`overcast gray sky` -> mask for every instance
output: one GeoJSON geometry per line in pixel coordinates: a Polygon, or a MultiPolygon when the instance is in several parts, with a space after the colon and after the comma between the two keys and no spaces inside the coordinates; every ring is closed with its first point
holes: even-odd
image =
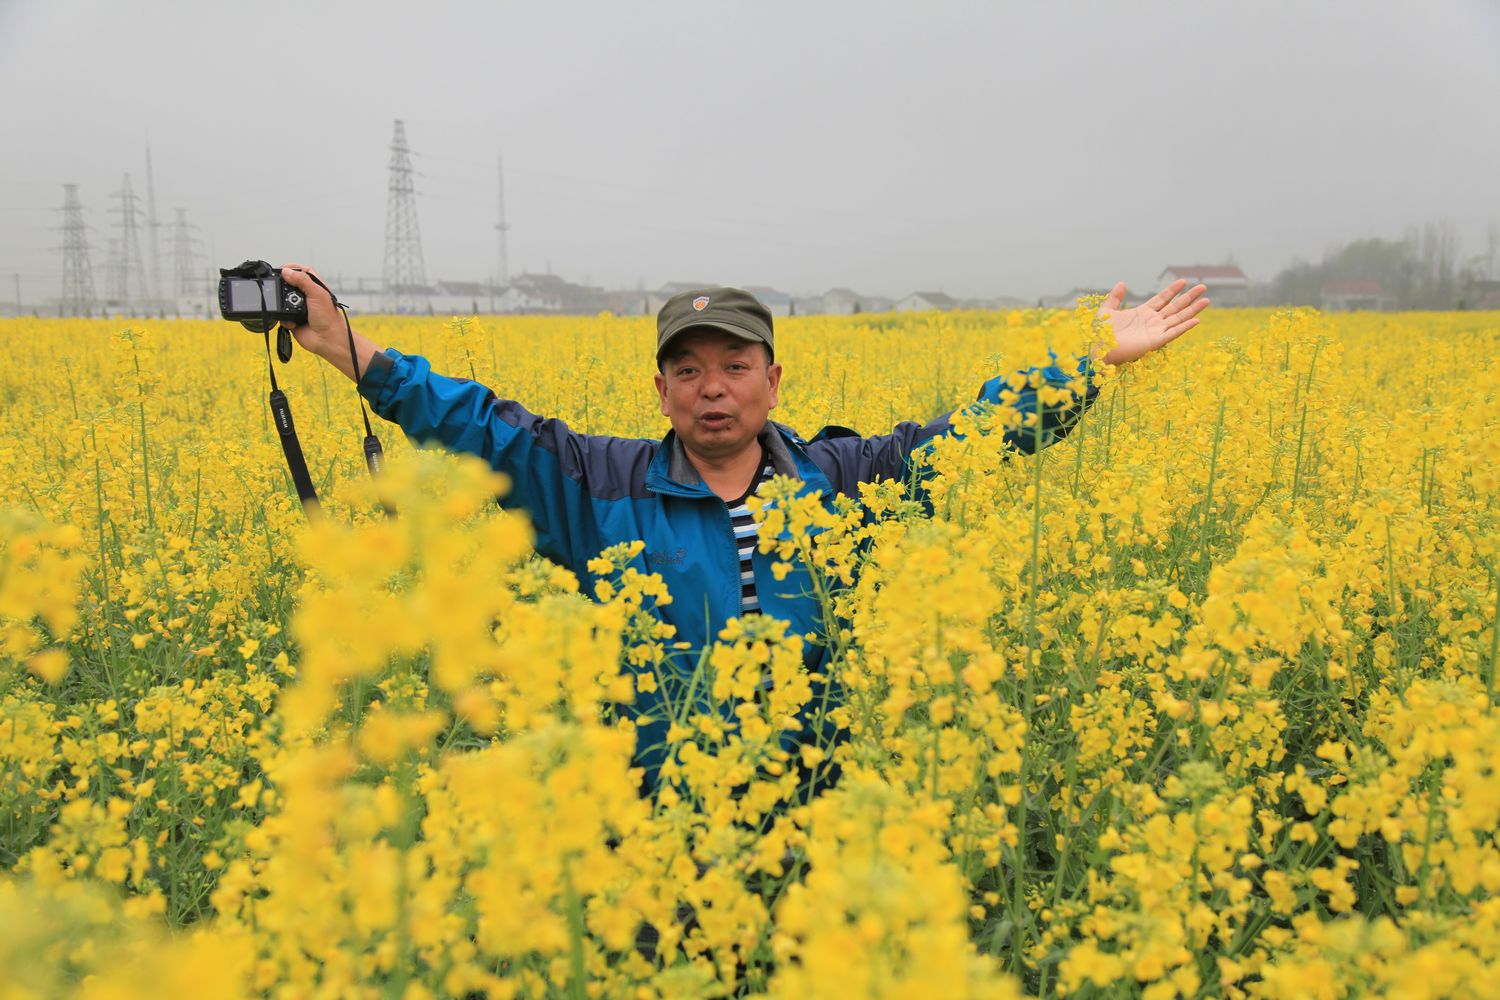
{"type": "Polygon", "coordinates": [[[1465,255],[1482,251],[1487,226],[1500,218],[1500,0],[1201,3],[519,3],[367,2],[211,4],[200,0],[0,0],[0,299],[11,300],[16,272],[26,300],[59,296],[62,183],[77,183],[91,225],[96,282],[101,283],[112,199],[126,171],[143,194],[148,139],[160,219],[184,207],[215,262],[308,260],[328,274],[381,275],[392,120],[403,118],[419,172],[419,212],[428,278],[485,279],[496,270],[496,155],[505,159],[512,274],[529,268],[616,287],[691,279],[817,292],[838,284],[893,297],[917,289],[1029,297],[1122,279],[1144,287],[1168,264],[1219,263],[1231,256],[1256,280],[1266,280],[1295,255],[1317,260],[1330,245],[1444,218],[1454,223],[1465,255]]]}

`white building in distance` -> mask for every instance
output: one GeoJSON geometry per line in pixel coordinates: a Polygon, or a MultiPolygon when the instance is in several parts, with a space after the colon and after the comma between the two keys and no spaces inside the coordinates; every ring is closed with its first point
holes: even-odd
{"type": "Polygon", "coordinates": [[[1158,283],[1167,283],[1185,278],[1188,289],[1199,283],[1207,285],[1207,296],[1217,305],[1228,307],[1245,306],[1250,304],[1250,283],[1248,278],[1237,265],[1173,265],[1165,269],[1158,277],[1158,283]]]}

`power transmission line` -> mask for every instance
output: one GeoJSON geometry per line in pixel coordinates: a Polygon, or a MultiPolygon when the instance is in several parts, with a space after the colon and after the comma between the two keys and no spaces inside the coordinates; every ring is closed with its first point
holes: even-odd
{"type": "Polygon", "coordinates": [[[391,149],[384,259],[382,309],[389,313],[407,313],[427,310],[418,308],[427,305],[430,291],[427,286],[416,207],[412,165],[402,120],[396,120],[391,149]]]}

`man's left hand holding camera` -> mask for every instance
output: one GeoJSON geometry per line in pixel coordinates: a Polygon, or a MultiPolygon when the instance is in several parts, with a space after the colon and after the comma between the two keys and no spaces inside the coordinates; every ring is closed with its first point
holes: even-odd
{"type": "MultiPolygon", "coordinates": [[[[307,299],[308,323],[292,327],[293,336],[303,348],[326,360],[352,380],[356,379],[354,364],[350,356],[350,334],[329,292],[311,277],[317,273],[306,265],[288,264],[282,266],[281,273],[283,281],[302,292],[307,299]]],[[[371,358],[382,350],[374,342],[354,331],[352,337],[360,374],[368,370],[371,358]]]]}

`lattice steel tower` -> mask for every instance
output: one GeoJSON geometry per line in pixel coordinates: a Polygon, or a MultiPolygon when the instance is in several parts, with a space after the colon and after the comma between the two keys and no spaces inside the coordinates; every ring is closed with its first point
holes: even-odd
{"type": "Polygon", "coordinates": [[[173,239],[174,293],[179,299],[196,297],[203,283],[197,257],[196,248],[199,242],[193,235],[194,226],[188,223],[185,208],[174,208],[175,218],[173,239]]]}
{"type": "Polygon", "coordinates": [[[91,316],[95,307],[95,289],[86,230],[76,184],[64,184],[65,199],[62,207],[63,219],[62,232],[63,274],[60,313],[65,316],[91,316]]]}
{"type": "Polygon", "coordinates": [[[149,307],[151,292],[147,282],[146,268],[140,245],[139,232],[142,212],[132,188],[130,174],[125,173],[121,189],[115,196],[120,203],[110,211],[119,214],[120,218],[116,224],[120,232],[117,265],[112,268],[110,298],[128,312],[149,307]]]}
{"type": "Polygon", "coordinates": [[[429,292],[427,288],[416,206],[412,167],[403,122],[397,119],[392,142],[388,194],[388,207],[386,224],[382,308],[388,313],[410,313],[426,306],[429,292]]]}

